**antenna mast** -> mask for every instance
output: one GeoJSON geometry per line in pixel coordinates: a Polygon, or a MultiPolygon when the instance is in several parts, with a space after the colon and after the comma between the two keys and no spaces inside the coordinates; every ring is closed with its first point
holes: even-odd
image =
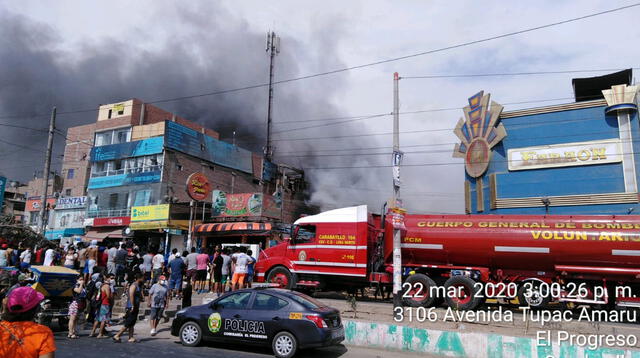
{"type": "Polygon", "coordinates": [[[273,83],[274,61],[275,56],[280,53],[280,38],[272,31],[268,31],[266,39],[266,50],[269,54],[270,59],[269,80],[269,93],[268,102],[267,125],[267,134],[266,145],[264,149],[264,156],[267,161],[271,161],[273,152],[273,149],[271,143],[271,129],[272,121],[273,99],[273,83]]]}

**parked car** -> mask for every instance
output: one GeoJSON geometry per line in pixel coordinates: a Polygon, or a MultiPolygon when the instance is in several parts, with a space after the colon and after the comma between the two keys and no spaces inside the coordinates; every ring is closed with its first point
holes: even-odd
{"type": "Polygon", "coordinates": [[[229,342],[271,347],[276,357],[283,358],[293,357],[301,349],[336,345],[344,340],[344,330],[338,310],[328,306],[319,301],[299,292],[269,288],[255,288],[230,292],[207,304],[187,308],[177,312],[171,328],[171,334],[178,337],[184,346],[196,346],[204,340],[229,342]]]}

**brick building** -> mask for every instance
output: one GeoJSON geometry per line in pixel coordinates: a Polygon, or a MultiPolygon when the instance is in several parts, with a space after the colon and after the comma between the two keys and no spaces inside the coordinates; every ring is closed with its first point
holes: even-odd
{"type": "MultiPolygon", "coordinates": [[[[279,182],[283,195],[280,221],[291,222],[304,210],[304,176],[301,170],[287,176],[293,169],[263,161],[262,155],[219,140],[218,132],[136,99],[100,106],[95,123],[69,128],[64,157],[62,198],[68,202],[81,203],[86,195],[85,240],[122,239],[126,237],[157,247],[170,240],[172,247],[181,247],[186,242],[191,200],[186,191],[187,178],[194,172],[202,172],[211,184],[211,189],[231,193],[275,193],[279,182]]],[[[195,204],[197,222],[209,219],[211,211],[211,198],[195,204]]],[[[57,227],[58,234],[64,227],[57,227]]]]}

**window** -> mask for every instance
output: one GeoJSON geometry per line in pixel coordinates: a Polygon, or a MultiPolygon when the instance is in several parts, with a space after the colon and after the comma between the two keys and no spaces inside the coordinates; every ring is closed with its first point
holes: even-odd
{"type": "Polygon", "coordinates": [[[315,237],[316,233],[316,229],[315,225],[300,225],[302,226],[298,226],[298,229],[296,238],[295,238],[297,242],[303,242],[312,241],[315,237]]]}
{"type": "Polygon", "coordinates": [[[288,302],[286,301],[271,295],[262,293],[257,293],[256,297],[253,304],[253,309],[258,310],[263,310],[274,311],[279,310],[287,306],[288,302]]]}
{"type": "Polygon", "coordinates": [[[109,176],[130,173],[140,173],[144,172],[157,171],[161,169],[163,164],[163,159],[162,154],[143,156],[131,158],[108,161],[98,162],[93,163],[91,174],[91,178],[96,177],[109,176]]]}
{"type": "Polygon", "coordinates": [[[112,140],[112,131],[108,131],[104,132],[96,133],[95,142],[95,146],[100,146],[107,145],[111,144],[112,140]]]}
{"type": "Polygon", "coordinates": [[[131,128],[130,127],[126,128],[122,128],[113,130],[109,130],[101,132],[97,132],[95,135],[95,146],[99,146],[129,142],[131,135],[131,128]]]}
{"type": "Polygon", "coordinates": [[[72,190],[73,189],[66,189],[65,192],[65,196],[71,196],[72,190]]]}
{"type": "Polygon", "coordinates": [[[133,206],[144,206],[149,205],[152,190],[140,190],[136,192],[135,193],[134,202],[133,206]]]}
{"type": "Polygon", "coordinates": [[[225,298],[218,301],[217,304],[220,308],[229,309],[245,309],[248,305],[252,292],[241,292],[243,293],[238,293],[230,295],[225,298]]]}
{"type": "Polygon", "coordinates": [[[290,296],[288,297],[299,303],[303,306],[308,309],[315,309],[317,308],[326,306],[326,305],[319,301],[304,294],[298,292],[292,291],[290,296]]]}
{"type": "Polygon", "coordinates": [[[114,139],[113,144],[124,143],[129,141],[130,137],[131,130],[130,128],[127,128],[123,129],[115,130],[114,139]]]}
{"type": "Polygon", "coordinates": [[[117,208],[118,200],[118,195],[117,193],[113,193],[109,195],[109,208],[112,209],[113,209],[117,208]]]}
{"type": "Polygon", "coordinates": [[[183,166],[179,164],[176,164],[176,168],[178,171],[182,171],[183,170],[183,166]]]}
{"type": "Polygon", "coordinates": [[[68,169],[67,172],[67,179],[73,179],[74,177],[74,169],[68,169]]]}
{"type": "Polygon", "coordinates": [[[112,109],[109,109],[108,114],[108,119],[111,119],[112,117],[112,109]]]}

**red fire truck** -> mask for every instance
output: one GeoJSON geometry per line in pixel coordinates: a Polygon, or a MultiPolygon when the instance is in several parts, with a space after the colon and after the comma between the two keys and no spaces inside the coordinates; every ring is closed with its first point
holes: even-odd
{"type": "MultiPolygon", "coordinates": [[[[403,301],[408,306],[432,306],[445,300],[448,305],[460,309],[474,309],[488,298],[511,300],[534,307],[542,307],[552,301],[609,306],[640,307],[640,216],[433,215],[406,215],[402,235],[403,301]]],[[[390,217],[368,213],[366,205],[333,210],[298,219],[293,225],[291,239],[262,251],[255,268],[257,281],[276,283],[285,288],[308,287],[332,290],[370,286],[374,284],[390,285],[392,281],[392,227],[390,217]]]]}

